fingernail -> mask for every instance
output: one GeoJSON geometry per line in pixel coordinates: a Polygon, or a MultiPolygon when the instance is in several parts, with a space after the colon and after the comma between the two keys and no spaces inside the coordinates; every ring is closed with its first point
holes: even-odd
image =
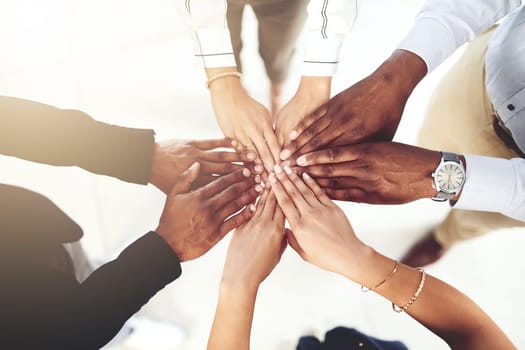
{"type": "Polygon", "coordinates": [[[307,160],[305,156],[299,156],[301,157],[297,158],[296,163],[301,166],[306,166],[307,164],[307,160]]]}
{"type": "Polygon", "coordinates": [[[261,181],[259,185],[263,188],[265,188],[265,183],[261,181]]]}
{"type": "Polygon", "coordinates": [[[286,167],[291,165],[291,162],[288,160],[285,161],[281,163],[281,167],[286,167]]]}
{"type": "Polygon", "coordinates": [[[291,154],[291,152],[287,149],[283,149],[285,150],[281,151],[280,156],[281,160],[285,160],[289,158],[291,154]]]}
{"type": "Polygon", "coordinates": [[[274,166],[274,170],[275,174],[280,174],[282,171],[282,169],[280,165],[279,164],[275,164],[274,166]]]}
{"type": "Polygon", "coordinates": [[[274,173],[270,173],[269,177],[268,178],[270,182],[271,183],[275,183],[277,180],[274,173]]]}
{"type": "Polygon", "coordinates": [[[254,152],[250,151],[249,151],[246,156],[248,160],[255,160],[256,158],[256,154],[254,152]]]}
{"type": "Polygon", "coordinates": [[[295,140],[297,138],[298,134],[299,133],[295,130],[292,130],[289,135],[289,136],[291,140],[295,140]]]}
{"type": "Polygon", "coordinates": [[[257,211],[256,210],[256,206],[254,204],[250,204],[249,206],[249,210],[253,212],[257,211]]]}
{"type": "Polygon", "coordinates": [[[236,140],[233,140],[232,139],[231,144],[234,148],[237,147],[238,143],[236,140]]]}
{"type": "Polygon", "coordinates": [[[289,175],[293,174],[292,173],[292,170],[288,165],[284,167],[285,172],[289,175]]]}
{"type": "Polygon", "coordinates": [[[243,168],[242,172],[243,176],[248,177],[249,177],[251,173],[249,169],[245,168],[243,168]]]}
{"type": "Polygon", "coordinates": [[[261,179],[260,175],[256,175],[254,179],[254,180],[257,184],[261,183],[261,179]]]}
{"type": "Polygon", "coordinates": [[[255,191],[258,192],[262,192],[263,190],[263,189],[258,183],[255,187],[255,191]]]}
{"type": "Polygon", "coordinates": [[[259,173],[261,173],[264,169],[264,167],[262,165],[258,164],[256,166],[255,164],[254,170],[259,173]]]}
{"type": "Polygon", "coordinates": [[[198,166],[199,164],[199,162],[194,162],[190,167],[191,171],[192,170],[198,166]]]}
{"type": "Polygon", "coordinates": [[[304,172],[302,175],[303,179],[308,180],[312,179],[308,173],[304,172]]]}

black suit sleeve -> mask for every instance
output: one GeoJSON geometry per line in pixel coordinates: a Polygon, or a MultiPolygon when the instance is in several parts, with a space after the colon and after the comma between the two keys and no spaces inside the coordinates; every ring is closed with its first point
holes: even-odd
{"type": "Polygon", "coordinates": [[[93,173],[111,176],[129,182],[145,184],[149,181],[154,143],[154,130],[136,129],[116,126],[96,121],[83,112],[74,110],[63,110],[44,104],[11,97],[0,97],[0,153],[32,161],[59,166],[78,166],[93,173]]]}
{"type": "MultiPolygon", "coordinates": [[[[0,347],[12,349],[98,349],[111,340],[128,318],[138,311],[150,298],[166,285],[180,276],[181,270],[178,258],[163,239],[154,232],[150,232],[130,245],[113,261],[104,265],[91,274],[89,278],[80,285],[71,274],[63,273],[58,270],[30,264],[28,274],[21,271],[2,281],[7,282],[3,289],[2,308],[0,320],[0,347]]],[[[27,260],[22,260],[20,264],[28,264],[27,260]]]]}

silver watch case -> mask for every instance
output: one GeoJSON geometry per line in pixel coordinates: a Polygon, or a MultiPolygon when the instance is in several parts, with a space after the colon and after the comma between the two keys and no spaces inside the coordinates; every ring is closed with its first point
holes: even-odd
{"type": "Polygon", "coordinates": [[[435,196],[431,198],[435,201],[443,202],[451,199],[455,197],[461,190],[465,182],[466,175],[465,168],[457,154],[448,152],[441,152],[441,158],[440,162],[432,174],[433,181],[433,185],[437,192],[435,196]],[[444,169],[448,166],[453,166],[455,170],[461,174],[461,181],[452,188],[447,188],[441,185],[438,180],[438,174],[444,169]]]}

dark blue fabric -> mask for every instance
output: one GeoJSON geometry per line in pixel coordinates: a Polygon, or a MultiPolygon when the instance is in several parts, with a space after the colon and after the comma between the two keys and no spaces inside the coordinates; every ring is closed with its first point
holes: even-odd
{"type": "Polygon", "coordinates": [[[372,350],[408,350],[408,348],[402,343],[398,341],[386,341],[375,338],[362,333],[355,329],[343,327],[338,327],[331,330],[326,333],[324,343],[312,336],[307,336],[301,337],[297,346],[297,350],[372,350]]]}

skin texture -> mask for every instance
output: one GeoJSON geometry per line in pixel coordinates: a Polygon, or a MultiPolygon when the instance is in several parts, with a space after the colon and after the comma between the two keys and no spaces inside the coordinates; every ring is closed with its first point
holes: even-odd
{"type": "Polygon", "coordinates": [[[332,77],[318,77],[302,76],[297,92],[287,104],[277,113],[275,125],[277,137],[280,145],[286,145],[291,141],[289,137],[290,133],[303,118],[311,113],[320,106],[328,101],[330,97],[331,85],[331,81],[332,77]]]}
{"type": "MultiPolygon", "coordinates": [[[[285,167],[284,171],[278,168],[269,177],[271,185],[279,204],[289,221],[293,232],[287,235],[289,244],[303,259],[324,269],[335,272],[357,283],[370,288],[378,285],[393,269],[396,262],[378,253],[358,239],[343,212],[333,204],[311,177],[305,172],[300,179],[290,168],[285,167]]],[[[514,349],[515,347],[497,325],[469,298],[449,285],[427,274],[421,294],[407,311],[408,314],[444,340],[453,349],[469,350],[480,349],[514,349]]],[[[400,264],[396,272],[391,275],[386,282],[373,291],[399,306],[405,306],[422,282],[422,273],[405,265],[400,264]]]]}
{"type": "Polygon", "coordinates": [[[294,155],[298,155],[332,146],[348,145],[366,141],[391,140],[397,128],[406,102],[412,91],[417,84],[425,75],[427,70],[424,61],[416,55],[404,50],[396,50],[389,59],[382,64],[374,73],[330,99],[328,102],[306,117],[290,132],[290,142],[280,154],[280,159],[285,160],[294,155]]]}
{"type": "Polygon", "coordinates": [[[305,154],[297,159],[297,165],[301,166],[300,171],[306,171],[316,180],[330,198],[338,200],[370,203],[375,204],[398,204],[410,202],[418,199],[434,197],[436,193],[432,183],[432,173],[440,162],[440,152],[394,142],[373,142],[341,147],[337,147],[305,154]]]}
{"type": "Polygon", "coordinates": [[[168,194],[173,187],[178,176],[192,164],[199,161],[200,167],[199,178],[193,183],[193,188],[199,187],[208,183],[214,180],[216,175],[222,175],[230,173],[243,167],[240,163],[245,162],[249,163],[254,161],[256,157],[256,153],[249,151],[241,152],[241,153],[216,150],[220,148],[231,148],[231,140],[227,139],[216,139],[212,140],[187,141],[183,140],[172,140],[156,143],[154,149],[150,182],[166,194],[168,194]]]}
{"type": "Polygon", "coordinates": [[[253,218],[248,222],[237,229],[231,240],[226,259],[221,282],[218,304],[208,344],[208,349],[249,349],[250,332],[257,291],[260,284],[270,273],[278,263],[286,246],[286,242],[284,225],[285,217],[278,205],[275,197],[270,191],[265,191],[259,202],[253,218]]]}
{"type": "MultiPolygon", "coordinates": [[[[281,148],[274,133],[269,112],[263,105],[256,101],[248,95],[242,86],[240,80],[236,77],[225,77],[213,81],[210,87],[211,99],[218,123],[225,136],[229,137],[236,140],[237,150],[251,150],[257,152],[259,159],[267,170],[271,170],[279,156],[281,148]]],[[[208,78],[212,77],[217,74],[232,71],[237,71],[235,67],[206,69],[208,78]]]]}
{"type": "Polygon", "coordinates": [[[194,191],[189,192],[192,183],[199,177],[200,163],[194,163],[189,169],[185,171],[176,179],[176,183],[169,194],[156,232],[163,237],[177,255],[180,261],[185,261],[197,258],[204,254],[225,236],[228,232],[246,222],[253,214],[253,207],[244,208],[255,200],[262,188],[256,184],[248,169],[237,170],[214,181],[194,191]],[[231,217],[229,216],[242,209],[242,211],[231,217]]]}

